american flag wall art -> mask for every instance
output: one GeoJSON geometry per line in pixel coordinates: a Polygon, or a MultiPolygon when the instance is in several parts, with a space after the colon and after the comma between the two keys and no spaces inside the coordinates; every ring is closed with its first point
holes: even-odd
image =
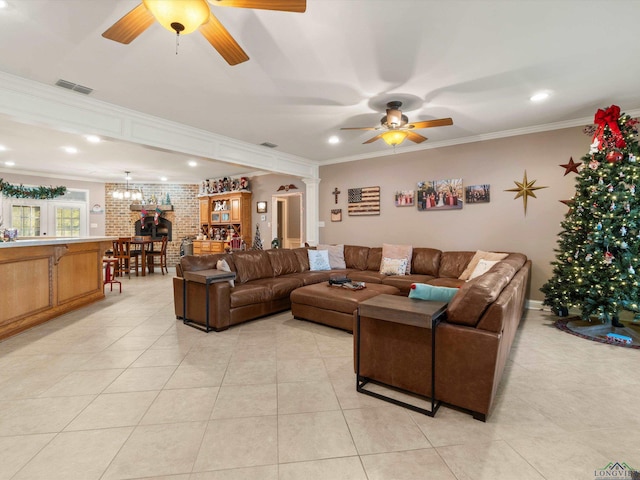
{"type": "Polygon", "coordinates": [[[354,188],[348,189],[348,214],[351,216],[376,215],[380,215],[380,189],[379,185],[374,187],[354,188]]]}

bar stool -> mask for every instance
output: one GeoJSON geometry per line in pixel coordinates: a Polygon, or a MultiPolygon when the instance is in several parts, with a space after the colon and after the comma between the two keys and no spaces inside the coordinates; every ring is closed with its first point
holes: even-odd
{"type": "Polygon", "coordinates": [[[120,281],[115,278],[115,269],[118,263],[118,259],[114,257],[103,257],[104,272],[103,291],[104,292],[106,283],[110,285],[110,290],[113,291],[113,285],[114,283],[119,285],[120,293],[122,292],[122,285],[120,281]]]}

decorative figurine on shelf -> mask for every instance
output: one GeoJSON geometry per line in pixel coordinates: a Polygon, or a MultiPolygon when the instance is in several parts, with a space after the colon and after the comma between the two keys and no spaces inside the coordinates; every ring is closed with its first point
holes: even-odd
{"type": "Polygon", "coordinates": [[[240,180],[240,189],[243,190],[248,190],[249,188],[249,181],[247,177],[241,177],[240,180]]]}
{"type": "Polygon", "coordinates": [[[274,238],[271,243],[271,247],[272,249],[276,249],[280,248],[280,244],[278,238],[274,238]]]}

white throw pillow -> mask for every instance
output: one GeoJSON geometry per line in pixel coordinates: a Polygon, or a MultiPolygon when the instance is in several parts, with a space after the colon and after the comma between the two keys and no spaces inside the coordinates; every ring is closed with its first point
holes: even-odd
{"type": "Polygon", "coordinates": [[[307,250],[309,259],[310,271],[317,271],[332,270],[329,262],[329,252],[326,250],[314,250],[311,249],[307,250]]]}
{"type": "Polygon", "coordinates": [[[386,275],[405,275],[407,266],[407,258],[398,259],[390,258],[383,257],[380,269],[380,273],[386,275]]]}
{"type": "Polygon", "coordinates": [[[479,260],[477,266],[471,274],[469,280],[473,279],[485,273],[499,261],[479,260]]]}
{"type": "Polygon", "coordinates": [[[317,245],[316,250],[327,250],[329,257],[329,263],[332,269],[346,269],[346,265],[344,257],[344,245],[317,245]]]}
{"type": "MultiPolygon", "coordinates": [[[[225,259],[222,259],[218,260],[216,265],[216,269],[219,270],[227,272],[231,272],[230,266],[228,264],[225,259]]],[[[228,281],[231,288],[232,286],[232,289],[235,285],[235,281],[232,279],[228,281]]]]}
{"type": "Polygon", "coordinates": [[[461,280],[469,280],[472,273],[475,269],[477,265],[480,260],[497,261],[501,260],[507,257],[509,255],[506,253],[499,253],[477,250],[473,257],[465,269],[462,273],[458,278],[461,280]]]}
{"type": "Polygon", "coordinates": [[[387,244],[383,243],[382,252],[382,258],[401,259],[407,259],[406,270],[405,269],[406,274],[410,274],[411,263],[412,259],[412,245],[403,245],[387,244]]]}

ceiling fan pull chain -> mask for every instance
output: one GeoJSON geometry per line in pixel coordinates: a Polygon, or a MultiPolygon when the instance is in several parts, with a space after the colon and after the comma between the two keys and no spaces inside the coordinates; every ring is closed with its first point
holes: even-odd
{"type": "Polygon", "coordinates": [[[178,55],[178,51],[180,35],[179,31],[177,31],[176,34],[176,55],[178,55]]]}

